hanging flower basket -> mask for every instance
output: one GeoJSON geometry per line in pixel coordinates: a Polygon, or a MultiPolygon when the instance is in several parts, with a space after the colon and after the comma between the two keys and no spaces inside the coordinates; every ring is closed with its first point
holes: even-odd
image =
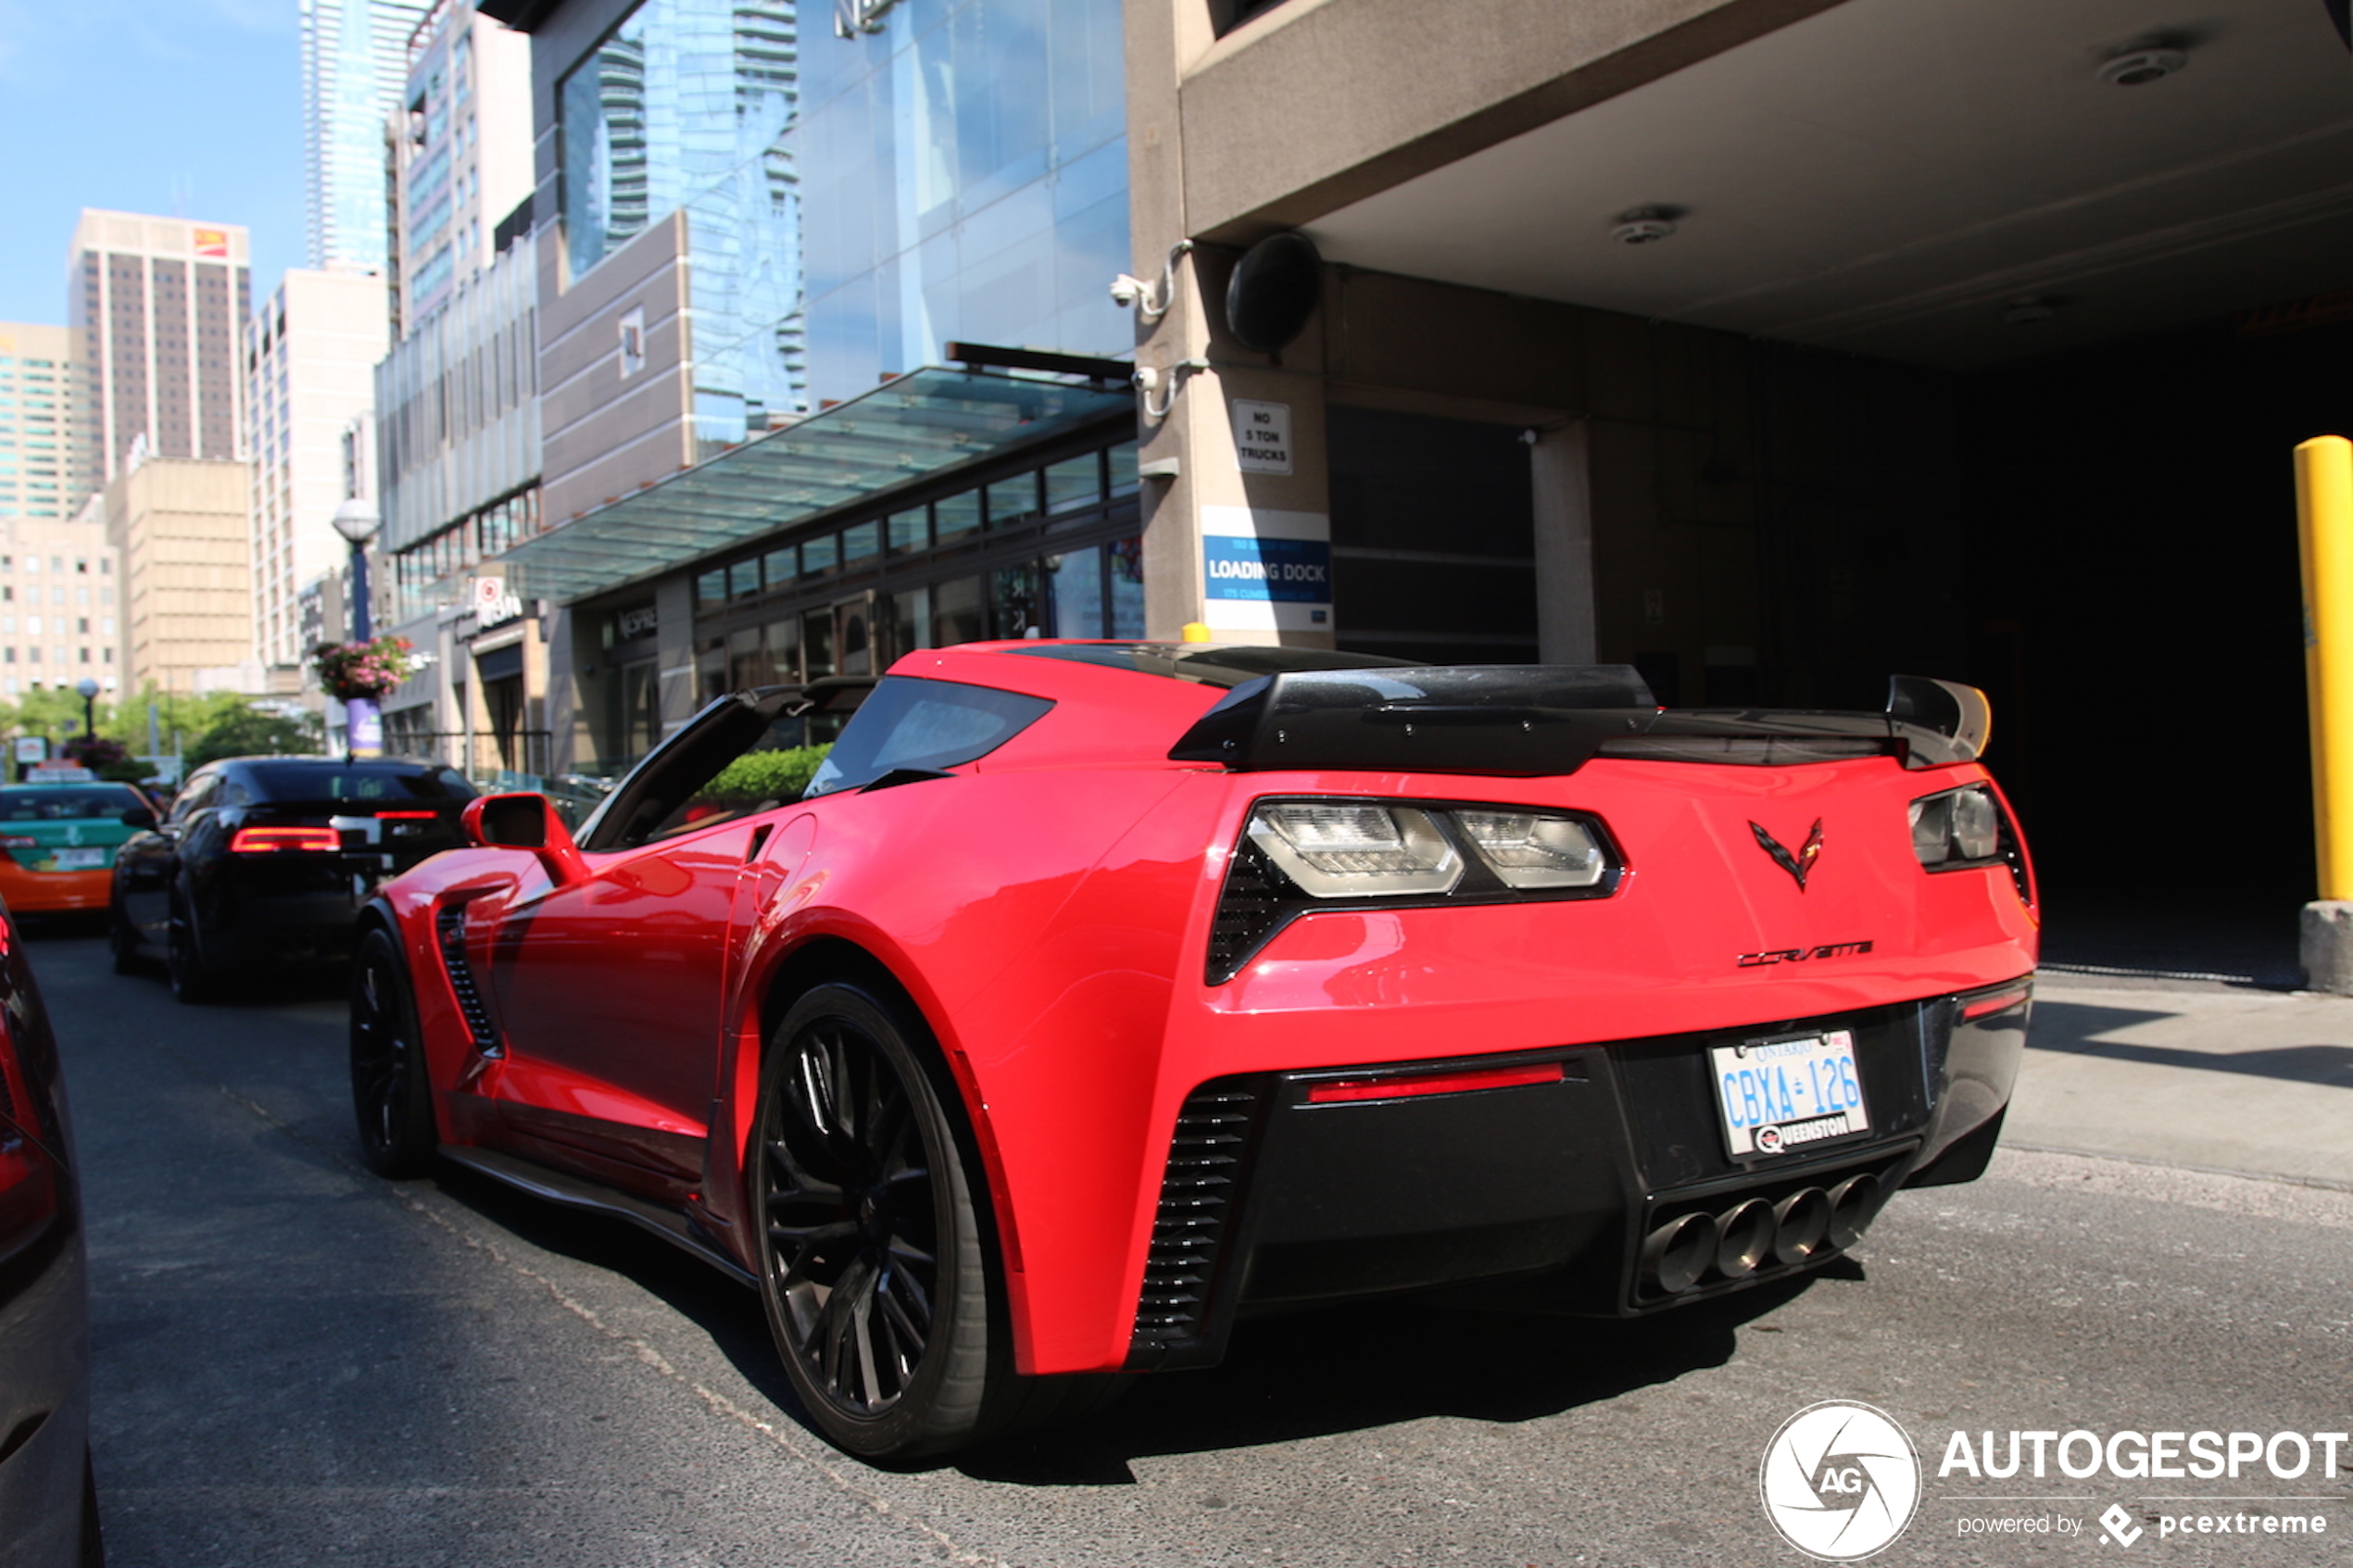
{"type": "Polygon", "coordinates": [[[414,666],[409,655],[413,646],[408,638],[387,635],[365,643],[322,644],[314,654],[314,664],[321,687],[341,702],[381,698],[392,693],[412,673],[414,666]]]}

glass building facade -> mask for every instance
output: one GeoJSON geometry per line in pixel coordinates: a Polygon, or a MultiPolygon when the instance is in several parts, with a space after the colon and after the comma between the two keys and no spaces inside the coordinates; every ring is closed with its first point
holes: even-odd
{"type": "Polygon", "coordinates": [[[301,85],[309,265],[316,270],[339,261],[382,269],[386,263],[385,121],[400,101],[411,38],[429,10],[428,0],[300,0],[301,85]]]}
{"type": "Polygon", "coordinates": [[[693,283],[696,435],[704,452],[873,387],[880,378],[939,361],[950,339],[1123,356],[1133,346],[1131,320],[1106,297],[1106,282],[1128,265],[1121,14],[1118,0],[908,0],[888,12],[879,32],[836,36],[830,9],[777,0],[646,0],[561,80],[560,107],[568,276],[575,282],[647,227],[685,209],[693,283]]]}

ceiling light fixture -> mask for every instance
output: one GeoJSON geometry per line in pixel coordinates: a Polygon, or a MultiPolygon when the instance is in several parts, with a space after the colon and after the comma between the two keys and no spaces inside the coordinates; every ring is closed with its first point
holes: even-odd
{"type": "Polygon", "coordinates": [[[1678,232],[1677,220],[1682,209],[1657,206],[1633,207],[1618,215],[1609,232],[1612,239],[1623,245],[1639,245],[1655,243],[1671,236],[1678,232]]]}
{"type": "Polygon", "coordinates": [[[2103,61],[2097,71],[2098,80],[2108,85],[2129,87],[2145,84],[2180,72],[2186,67],[2187,56],[2182,49],[2158,47],[2133,49],[2103,61]]]}

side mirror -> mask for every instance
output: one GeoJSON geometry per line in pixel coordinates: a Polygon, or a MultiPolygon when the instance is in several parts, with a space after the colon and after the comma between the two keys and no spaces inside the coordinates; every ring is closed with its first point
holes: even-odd
{"type": "Polygon", "coordinates": [[[144,807],[135,807],[122,812],[120,820],[123,824],[135,830],[153,830],[157,824],[158,819],[153,810],[144,807]]]}
{"type": "Polygon", "coordinates": [[[466,841],[478,847],[530,850],[536,856],[551,881],[560,885],[585,879],[587,873],[585,860],[552,802],[538,794],[518,793],[479,797],[465,806],[459,822],[466,841]]]}

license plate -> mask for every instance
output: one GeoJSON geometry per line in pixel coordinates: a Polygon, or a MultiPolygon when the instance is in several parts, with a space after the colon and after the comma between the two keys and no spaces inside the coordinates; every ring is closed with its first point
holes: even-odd
{"type": "Polygon", "coordinates": [[[54,863],[56,869],[62,871],[102,868],[106,863],[107,850],[103,847],[64,847],[55,851],[54,863]]]}
{"type": "Polygon", "coordinates": [[[1729,1149],[1734,1157],[1775,1155],[1869,1130],[1868,1113],[1859,1082],[1851,1031],[1836,1030],[1815,1035],[1715,1047],[1709,1051],[1729,1149]]]}

